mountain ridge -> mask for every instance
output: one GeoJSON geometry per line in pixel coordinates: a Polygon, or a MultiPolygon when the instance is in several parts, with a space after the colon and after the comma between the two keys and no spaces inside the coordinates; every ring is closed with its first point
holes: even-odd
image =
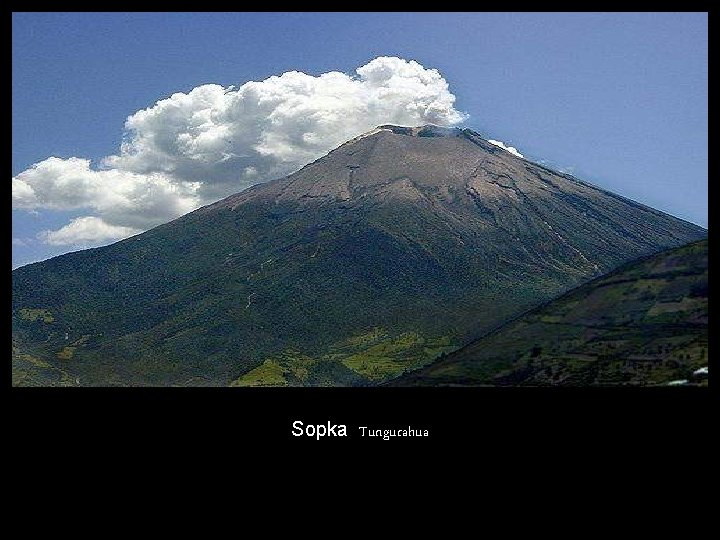
{"type": "Polygon", "coordinates": [[[684,379],[691,380],[696,370],[707,366],[708,327],[707,322],[707,277],[708,243],[706,239],[627,262],[613,271],[598,277],[509,320],[428,367],[387,382],[388,386],[493,385],[663,384],[684,379]],[[546,376],[544,370],[551,370],[553,376],[546,376]]]}

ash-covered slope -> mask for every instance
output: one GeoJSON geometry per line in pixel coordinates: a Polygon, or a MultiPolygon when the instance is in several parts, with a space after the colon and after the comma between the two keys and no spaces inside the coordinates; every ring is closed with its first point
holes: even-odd
{"type": "Polygon", "coordinates": [[[511,317],[629,260],[707,236],[704,229],[517,157],[493,145],[472,131],[428,126],[414,128],[385,126],[352,140],[288,177],[256,186],[162,226],[110,246],[69,254],[13,271],[13,329],[19,348],[59,367],[85,384],[305,384],[374,384],[465,343],[511,317]],[[33,310],[46,310],[52,317],[32,317],[33,310]]]}

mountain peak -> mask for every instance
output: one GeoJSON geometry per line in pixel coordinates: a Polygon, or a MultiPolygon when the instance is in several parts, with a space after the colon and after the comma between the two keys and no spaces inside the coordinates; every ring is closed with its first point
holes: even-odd
{"type": "Polygon", "coordinates": [[[510,154],[517,158],[525,158],[513,148],[509,149],[502,143],[485,138],[479,133],[468,128],[448,127],[431,124],[427,124],[416,126],[405,126],[393,124],[383,124],[367,132],[361,134],[343,144],[339,148],[354,144],[367,138],[375,138],[383,134],[402,135],[399,139],[418,140],[428,141],[434,139],[448,141],[440,144],[453,144],[459,140],[468,141],[488,153],[498,155],[510,154]],[[453,143],[447,140],[454,140],[453,143]]]}
{"type": "Polygon", "coordinates": [[[456,128],[446,127],[430,124],[412,127],[389,124],[385,124],[377,127],[375,132],[382,130],[386,131],[390,131],[396,134],[417,137],[457,137],[462,136],[463,132],[460,128],[456,128]]]}
{"type": "Polygon", "coordinates": [[[387,132],[394,134],[412,137],[439,138],[444,138],[463,137],[465,133],[480,136],[468,129],[445,127],[432,124],[428,124],[417,126],[404,126],[392,124],[384,124],[376,127],[369,131],[363,133],[346,142],[345,144],[357,142],[357,141],[380,133],[387,132]]]}

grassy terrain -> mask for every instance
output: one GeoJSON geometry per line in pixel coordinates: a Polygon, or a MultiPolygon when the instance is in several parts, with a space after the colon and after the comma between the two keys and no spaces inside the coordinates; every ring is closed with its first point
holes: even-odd
{"type": "Polygon", "coordinates": [[[441,355],[456,349],[457,345],[452,345],[450,337],[426,338],[415,332],[409,332],[393,335],[383,328],[374,328],[368,332],[356,334],[331,346],[325,354],[314,358],[303,354],[296,350],[288,350],[275,357],[266,359],[262,364],[232,382],[230,386],[316,386],[335,385],[339,382],[345,385],[367,385],[383,381],[389,378],[430,363],[441,355]]]}
{"type": "Polygon", "coordinates": [[[450,345],[450,338],[444,338],[429,340],[414,332],[407,332],[393,338],[382,340],[366,349],[362,350],[347,357],[342,360],[343,364],[363,376],[374,381],[380,381],[428,363],[444,353],[454,350],[458,347],[450,345]]]}
{"type": "Polygon", "coordinates": [[[54,318],[50,311],[46,309],[40,309],[22,308],[18,310],[18,315],[21,320],[30,321],[41,321],[46,323],[50,323],[54,322],[54,318]]]}
{"type": "Polygon", "coordinates": [[[283,375],[288,371],[276,361],[268,359],[264,361],[261,365],[253,369],[241,377],[231,383],[231,386],[287,386],[287,382],[283,375]]]}
{"type": "Polygon", "coordinates": [[[77,379],[65,371],[31,354],[21,351],[17,343],[13,341],[12,360],[12,384],[19,387],[28,386],[78,386],[77,379]]]}
{"type": "Polygon", "coordinates": [[[440,361],[396,381],[403,385],[663,385],[671,381],[688,380],[692,384],[707,385],[707,379],[693,378],[693,371],[708,365],[707,244],[706,240],[662,253],[626,266],[611,274],[587,284],[552,302],[525,315],[440,361]]]}

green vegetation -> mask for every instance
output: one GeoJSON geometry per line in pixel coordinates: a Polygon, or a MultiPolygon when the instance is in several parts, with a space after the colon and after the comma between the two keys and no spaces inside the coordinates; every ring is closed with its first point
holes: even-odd
{"type": "Polygon", "coordinates": [[[249,371],[232,382],[230,386],[294,386],[299,385],[322,386],[339,382],[347,384],[362,385],[380,382],[400,374],[410,369],[429,364],[440,355],[456,349],[448,336],[432,339],[428,339],[415,332],[408,332],[393,336],[387,329],[375,328],[368,332],[356,334],[329,347],[327,353],[314,358],[292,349],[285,351],[276,357],[265,359],[261,365],[249,371]],[[327,380],[327,373],[332,373],[333,379],[327,380]]]}
{"type": "Polygon", "coordinates": [[[45,309],[40,309],[22,308],[18,310],[19,319],[30,321],[41,321],[48,324],[53,323],[55,319],[49,310],[45,309]]]}
{"type": "Polygon", "coordinates": [[[27,387],[28,386],[77,386],[78,384],[76,379],[64,370],[56,367],[49,363],[33,355],[26,352],[21,352],[16,343],[13,343],[12,366],[12,382],[13,386],[27,387]]]}
{"type": "Polygon", "coordinates": [[[375,381],[381,381],[400,374],[407,370],[424,365],[432,361],[442,354],[453,350],[458,347],[449,345],[450,338],[446,337],[433,340],[427,340],[415,332],[408,332],[400,335],[395,338],[388,338],[342,360],[343,364],[363,376],[375,381]]]}
{"type": "Polygon", "coordinates": [[[75,353],[76,347],[70,346],[65,346],[61,351],[56,354],[57,358],[61,360],[68,360],[72,359],[75,353]]]}
{"type": "Polygon", "coordinates": [[[16,358],[25,362],[28,362],[37,367],[42,368],[49,369],[53,367],[46,362],[40,359],[28,354],[17,354],[16,358]]]}
{"type": "Polygon", "coordinates": [[[693,380],[692,371],[707,365],[708,330],[707,291],[707,239],[627,265],[615,272],[591,282],[544,306],[534,310],[443,360],[398,380],[396,384],[411,385],[663,385],[673,380],[687,379],[698,385],[707,386],[707,380],[693,380]]]}
{"type": "Polygon", "coordinates": [[[69,345],[63,347],[60,351],[56,353],[56,357],[61,360],[70,360],[74,357],[76,352],[78,348],[87,345],[90,339],[91,335],[83,335],[78,339],[73,342],[69,345]]]}
{"type": "Polygon", "coordinates": [[[283,376],[288,371],[275,361],[267,359],[261,365],[232,382],[230,386],[287,386],[287,382],[283,376]]]}
{"type": "Polygon", "coordinates": [[[376,343],[382,339],[386,339],[388,336],[387,331],[377,327],[368,332],[354,335],[335,346],[336,349],[351,348],[360,348],[364,346],[376,343]]]}

